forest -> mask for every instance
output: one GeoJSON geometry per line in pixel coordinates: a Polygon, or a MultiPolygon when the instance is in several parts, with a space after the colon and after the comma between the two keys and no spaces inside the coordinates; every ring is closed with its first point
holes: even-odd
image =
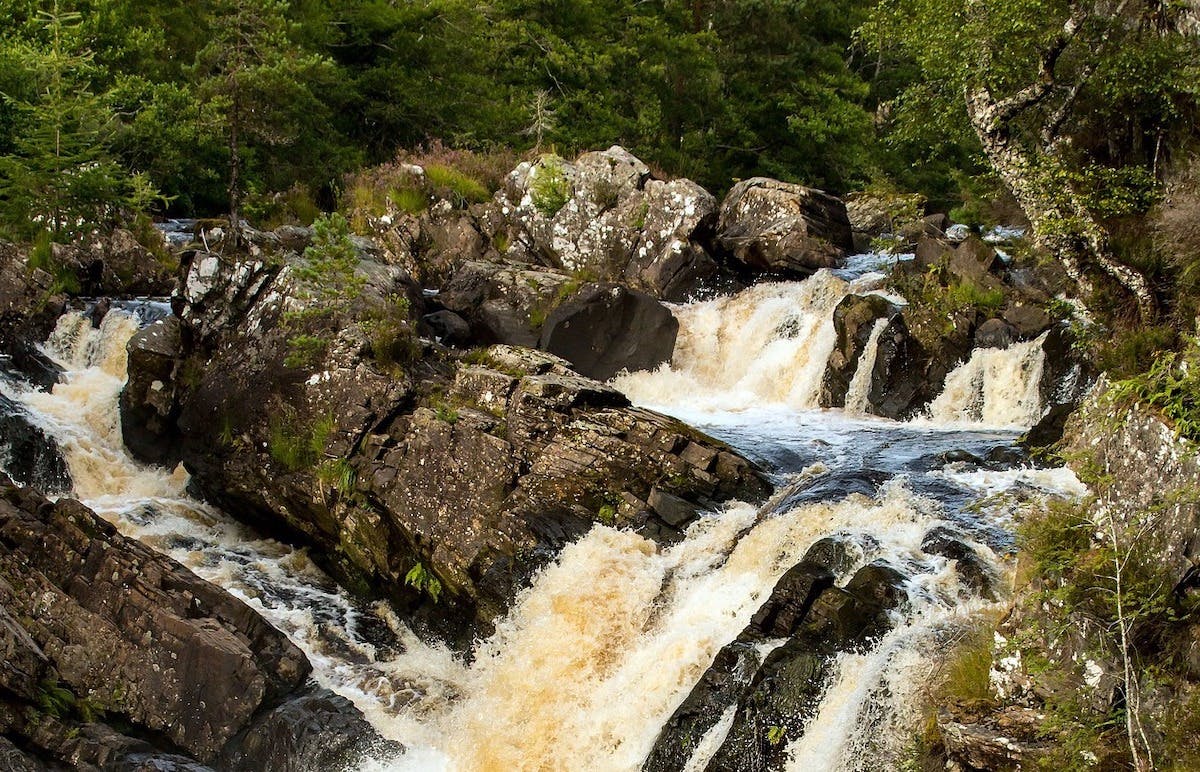
{"type": "MultiPolygon", "coordinates": [[[[0,226],[12,239],[29,240],[46,230],[54,240],[136,213],[205,216],[236,211],[253,222],[312,218],[344,201],[347,173],[432,148],[470,151],[505,172],[515,156],[578,152],[620,143],[667,176],[687,176],[719,194],[739,179],[762,175],[822,188],[839,196],[866,190],[919,194],[922,211],[943,211],[974,225],[1015,216],[1036,219],[1063,195],[1114,231],[1111,245],[1156,288],[1138,299],[1144,313],[1195,276],[1187,266],[1166,267],[1137,223],[1164,200],[1169,179],[1186,178],[1195,137],[1197,86],[1194,11],[1185,4],[1159,1],[1081,3],[1029,0],[1001,4],[953,0],[738,0],[734,2],[530,1],[423,0],[419,2],[214,0],[198,3],[4,0],[0,52],[0,226]],[[973,93],[1005,105],[989,136],[973,93]],[[1001,162],[1000,155],[1018,149],[1024,160],[1001,162]],[[1032,184],[1013,186],[1014,173],[1032,184]]],[[[1041,235],[1057,226],[1037,222],[1041,235]]]]}

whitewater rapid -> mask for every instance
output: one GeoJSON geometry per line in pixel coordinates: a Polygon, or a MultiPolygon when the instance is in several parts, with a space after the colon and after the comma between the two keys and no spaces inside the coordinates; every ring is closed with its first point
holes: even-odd
{"type": "MultiPolygon", "coordinates": [[[[988,605],[960,583],[951,561],[920,552],[921,537],[936,524],[950,522],[967,534],[998,576],[1004,573],[1005,534],[996,524],[971,514],[966,502],[1020,482],[1073,496],[1079,483],[1059,473],[1041,480],[1034,471],[989,472],[945,467],[936,456],[951,449],[978,452],[1011,442],[1042,406],[1033,403],[1040,366],[1033,346],[974,356],[947,379],[947,395],[924,422],[908,425],[865,416],[864,376],[854,375],[850,411],[814,410],[833,336],[831,313],[852,284],[826,271],[803,283],[760,285],[733,297],[672,308],[681,324],[676,357],[656,372],[627,374],[615,381],[635,402],[673,413],[723,439],[770,468],[782,492],[761,508],[736,501],[702,516],[674,546],[662,547],[638,535],[597,525],[543,570],[468,658],[418,637],[384,604],[362,604],[341,590],[310,562],[306,551],[261,538],[226,514],[188,496],[186,472],[139,465],[122,448],[117,401],[125,373],[125,344],[142,321],[127,312],[111,311],[97,330],[83,312],[65,315],[44,348],[67,372],[50,393],[0,379],[0,388],[61,444],[77,496],[128,535],[140,539],[242,598],[301,647],[313,662],[316,681],[352,699],[381,734],[406,746],[404,755],[361,759],[361,770],[639,770],[668,719],[722,649],[739,634],[780,577],[819,539],[835,534],[868,536],[879,544],[871,559],[883,559],[909,576],[895,628],[869,651],[839,655],[821,705],[800,737],[787,739],[791,770],[885,768],[898,760],[913,724],[914,695],[931,667],[923,653],[988,605]],[[1011,389],[993,388],[1004,377],[1022,381],[1011,389]],[[1021,368],[997,360],[1023,357],[1021,368]]],[[[700,742],[686,768],[702,770],[734,722],[728,712],[700,742]]],[[[880,327],[876,325],[859,369],[871,367],[880,327]]]]}
{"type": "MultiPolygon", "coordinates": [[[[613,384],[638,404],[673,414],[716,414],[766,408],[795,411],[818,408],[827,363],[836,343],[832,312],[847,295],[856,292],[884,295],[865,277],[850,281],[824,269],[803,282],[761,283],[737,294],[708,301],[670,307],[680,325],[673,359],[654,370],[619,374],[613,384]]],[[[935,427],[960,426],[1029,429],[1044,412],[1040,391],[1046,334],[1035,340],[1013,344],[1006,349],[979,348],[947,375],[943,391],[916,421],[935,427]]],[[[875,321],[847,390],[844,413],[869,415],[868,394],[881,336],[887,324],[886,318],[875,321]]]]}

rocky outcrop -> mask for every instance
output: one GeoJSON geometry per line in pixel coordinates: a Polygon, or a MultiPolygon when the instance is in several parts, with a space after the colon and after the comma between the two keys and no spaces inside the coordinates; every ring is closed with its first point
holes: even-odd
{"type": "Polygon", "coordinates": [[[730,191],[721,205],[715,242],[749,270],[803,278],[821,268],[831,268],[853,247],[850,224],[844,204],[837,198],[818,190],[765,178],[754,178],[737,183],[730,191]]]}
{"type": "Polygon", "coordinates": [[[174,390],[175,372],[182,350],[181,323],[178,317],[171,316],[151,324],[136,334],[127,344],[128,378],[120,396],[120,419],[124,442],[134,456],[158,464],[173,465],[179,461],[178,434],[174,424],[178,414],[178,406],[174,390]]]}
{"type": "Polygon", "coordinates": [[[967,769],[988,770],[1022,769],[1034,764],[1048,755],[1051,745],[1042,735],[1043,715],[1032,709],[1014,706],[1005,709],[994,715],[980,715],[957,705],[955,710],[940,710],[937,717],[937,727],[949,761],[967,769]]]}
{"type": "Polygon", "coordinates": [[[813,544],[802,561],[785,573],[742,633],[720,651],[711,666],[664,727],[642,769],[649,772],[683,769],[703,738],[731,708],[735,712],[728,732],[704,770],[727,772],[745,769],[781,769],[787,757],[787,744],[801,735],[805,723],[815,712],[838,652],[850,650],[884,633],[890,626],[887,612],[903,601],[903,575],[884,563],[870,561],[876,545],[869,541],[847,537],[830,537],[813,544]],[[782,638],[786,640],[775,648],[764,645],[782,638]]]}
{"type": "Polygon", "coordinates": [[[0,242],[0,366],[43,388],[48,388],[58,380],[59,368],[38,351],[36,345],[45,339],[65,306],[66,297],[59,292],[53,277],[41,269],[32,269],[27,266],[27,251],[7,242],[0,242]]]}
{"type": "Polygon", "coordinates": [[[1107,381],[1102,380],[1094,388],[1077,413],[1068,422],[1062,454],[1093,470],[1102,470],[1108,486],[1107,498],[1119,503],[1120,512],[1154,512],[1153,528],[1139,535],[1139,542],[1172,574],[1182,580],[1192,567],[1200,563],[1200,503],[1192,493],[1200,488],[1200,461],[1192,444],[1180,437],[1163,419],[1147,408],[1112,398],[1107,381]]]}
{"type": "Polygon", "coordinates": [[[919,413],[941,392],[947,374],[968,357],[972,347],[971,324],[965,317],[957,323],[942,329],[930,340],[923,340],[910,330],[906,311],[875,295],[849,295],[835,309],[833,320],[838,342],[827,366],[822,385],[821,405],[835,407],[844,406],[848,387],[862,361],[862,356],[877,320],[884,319],[887,323],[879,333],[866,396],[867,408],[873,414],[904,421],[919,413]]]}
{"type": "MultiPolygon", "coordinates": [[[[378,313],[393,272],[375,274],[356,306],[326,321],[321,355],[310,363],[290,360],[295,334],[279,310],[289,299],[287,270],[196,255],[184,286],[182,371],[194,372],[193,383],[177,378],[182,456],[197,492],[273,535],[315,545],[314,556],[351,588],[390,596],[419,618],[462,643],[486,628],[531,574],[563,546],[598,521],[636,529],[661,540],[673,539],[698,510],[731,497],[757,499],[769,488],[755,468],[726,447],[667,417],[630,407],[623,395],[578,373],[567,361],[540,351],[500,346],[461,359],[412,337],[411,328],[394,328],[424,354],[403,361],[382,359],[377,355],[378,313]]],[[[587,303],[555,324],[587,318],[587,303]]],[[[592,366],[614,362],[600,351],[592,366]]],[[[510,286],[530,288],[518,272],[510,286]]]]}
{"type": "Polygon", "coordinates": [[[1061,433],[1061,417],[1075,407],[1093,376],[1072,344],[1069,329],[1046,312],[1053,277],[1042,277],[1026,266],[1006,264],[992,247],[972,235],[956,246],[944,240],[923,235],[917,244],[914,259],[897,264],[890,281],[894,289],[909,302],[898,305],[877,294],[847,295],[833,313],[836,343],[824,374],[820,405],[831,407],[844,407],[849,385],[859,369],[868,342],[881,319],[886,324],[879,331],[866,394],[866,411],[902,421],[922,412],[942,391],[948,374],[968,359],[976,348],[1004,349],[1017,343],[1035,340],[1044,335],[1045,362],[1040,383],[1042,402],[1052,420],[1036,435],[1042,442],[1053,442],[1061,433]]]}
{"type": "MultiPolygon", "coordinates": [[[[298,723],[273,712],[282,701],[295,700],[310,671],[305,655],[243,603],[138,542],[126,538],[76,500],[53,502],[0,476],[0,649],[4,654],[0,675],[0,731],[40,757],[77,767],[199,769],[224,757],[242,759],[228,769],[263,768],[264,755],[238,736],[266,723],[298,723]]],[[[353,708],[341,704],[336,712],[371,737],[369,728],[353,708]]],[[[287,763],[295,765],[306,760],[298,754],[287,763]]]]}
{"type": "Polygon", "coordinates": [[[683,300],[721,272],[706,245],[716,218],[717,202],[711,194],[689,180],[654,180],[647,165],[617,145],[605,151],[585,153],[571,163],[551,156],[519,165],[509,176],[495,203],[510,227],[509,255],[526,254],[530,260],[603,281],[620,281],[661,299],[683,300]]]}

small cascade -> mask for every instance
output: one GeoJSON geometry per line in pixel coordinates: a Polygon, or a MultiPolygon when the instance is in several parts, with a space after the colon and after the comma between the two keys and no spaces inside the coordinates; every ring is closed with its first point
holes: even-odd
{"type": "Polygon", "coordinates": [[[989,348],[975,349],[968,360],[947,375],[943,392],[929,405],[926,419],[936,424],[972,424],[990,426],[1009,426],[1027,428],[1038,422],[1044,409],[1041,396],[1041,383],[1045,356],[1044,345],[1048,332],[1034,340],[1014,344],[1005,349],[989,348]]]}
{"type": "Polygon", "coordinates": [[[733,296],[671,308],[681,325],[672,362],[654,371],[620,375],[613,384],[637,403],[654,406],[739,410],[770,403],[800,409],[816,407],[827,361],[836,342],[831,313],[850,290],[850,284],[825,270],[802,282],[767,283],[756,285],[733,296]]]}
{"type": "Polygon", "coordinates": [[[126,376],[126,343],[139,328],[138,317],[127,312],[112,310],[96,329],[87,314],[70,312],[61,317],[45,346],[46,352],[64,368],[64,379],[49,392],[30,391],[7,395],[21,401],[44,429],[56,439],[65,456],[73,482],[73,495],[101,508],[130,498],[181,497],[186,479],[184,475],[165,475],[156,470],[147,470],[128,456],[123,446],[117,402],[126,376]]]}
{"type": "Polygon", "coordinates": [[[880,318],[875,322],[863,351],[860,356],[856,371],[848,387],[845,400],[845,411],[851,414],[864,415],[870,413],[869,395],[872,376],[878,352],[879,339],[890,321],[886,318],[880,318]]]}

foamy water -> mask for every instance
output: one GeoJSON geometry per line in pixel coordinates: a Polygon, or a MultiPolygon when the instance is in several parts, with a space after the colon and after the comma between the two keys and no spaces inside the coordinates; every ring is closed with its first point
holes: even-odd
{"type": "MultiPolygon", "coordinates": [[[[796,490],[845,470],[877,468],[899,475],[876,492],[790,506],[730,503],[696,521],[676,545],[663,548],[638,535],[598,526],[567,548],[521,593],[492,636],[475,645],[470,661],[437,642],[422,641],[385,605],[359,603],[314,566],[305,551],[259,537],[224,513],[186,496],[187,473],[140,465],[122,447],[116,402],[124,379],[126,342],[139,325],[133,316],[113,311],[96,331],[82,314],[65,315],[45,348],[67,371],[65,382],[46,393],[20,388],[11,393],[60,444],[76,485],[74,493],[129,535],[143,540],[246,601],[306,651],[318,682],[350,698],[382,734],[408,746],[403,756],[362,759],[363,770],[639,770],[669,717],[693,688],[720,649],[738,635],[778,580],[817,540],[833,534],[868,535],[879,542],[877,553],[910,577],[897,627],[868,652],[840,654],[821,705],[801,738],[789,739],[790,769],[886,769],[912,725],[911,709],[931,644],[984,605],[959,583],[951,562],[919,552],[922,534],[948,516],[941,505],[912,492],[921,487],[914,463],[937,449],[1011,442],[1011,433],[955,432],[844,415],[839,411],[812,411],[832,344],[831,312],[850,286],[824,271],[804,283],[761,285],[731,298],[674,308],[681,321],[680,347],[670,367],[617,379],[631,396],[705,425],[744,451],[776,465],[782,479],[793,479],[796,490]]],[[[1004,369],[982,362],[962,366],[984,376],[954,378],[957,407],[934,415],[978,415],[978,422],[1033,416],[1028,383],[1015,399],[990,397],[989,377],[1004,369]]],[[[1079,489],[1061,474],[935,471],[965,492],[991,493],[1009,479],[1069,496],[1079,489]]],[[[701,770],[720,747],[735,717],[727,710],[698,746],[686,769],[701,770]]],[[[882,326],[877,323],[852,384],[853,408],[862,405],[882,326]]],[[[1031,348],[1005,354],[1029,360],[1020,377],[1036,383],[1039,365],[1031,348]]],[[[1002,561],[981,546],[998,571],[1002,561]]]]}

